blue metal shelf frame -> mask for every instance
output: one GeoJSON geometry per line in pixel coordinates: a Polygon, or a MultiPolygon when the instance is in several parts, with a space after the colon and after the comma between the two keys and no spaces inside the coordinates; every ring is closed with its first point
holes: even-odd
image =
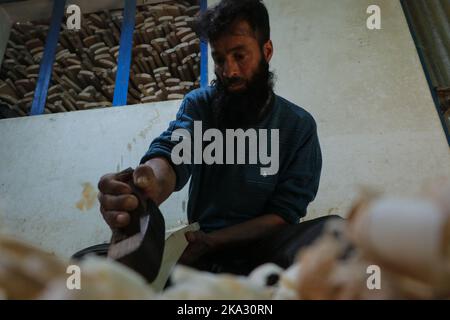
{"type": "MultiPolygon", "coordinates": [[[[30,115],[39,115],[44,113],[48,89],[51,77],[54,60],[62,21],[64,16],[66,0],[54,0],[53,5],[50,28],[47,37],[43,56],[40,68],[30,115]]],[[[135,24],[136,0],[124,0],[124,15],[119,46],[119,51],[118,62],[113,100],[113,106],[126,106],[130,70],[132,53],[133,35],[135,24]]],[[[201,42],[200,81],[200,86],[204,87],[208,86],[208,43],[202,40],[201,42]]],[[[207,8],[207,0],[200,0],[200,9],[203,13],[207,8]]]]}
{"type": "MultiPolygon", "coordinates": [[[[201,69],[200,76],[200,86],[203,88],[208,86],[208,43],[202,40],[201,43],[201,54],[200,71],[201,69]]],[[[206,11],[207,7],[207,0],[200,0],[200,8],[201,12],[202,12],[206,11]]]]}
{"type": "Polygon", "coordinates": [[[39,71],[38,79],[36,85],[32,106],[30,111],[30,115],[38,115],[44,113],[45,106],[49,84],[50,82],[55,54],[64,13],[66,0],[54,0],[53,5],[50,27],[47,36],[43,55],[39,71]]]}
{"type": "Polygon", "coordinates": [[[119,48],[119,52],[117,69],[113,102],[113,106],[125,106],[127,103],[127,98],[129,77],[132,52],[133,36],[135,22],[136,0],[125,0],[125,4],[123,18],[119,48]]]}

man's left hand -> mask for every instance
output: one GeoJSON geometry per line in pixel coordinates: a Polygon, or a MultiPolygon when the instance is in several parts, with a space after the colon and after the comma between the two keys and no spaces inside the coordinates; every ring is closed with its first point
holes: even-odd
{"type": "Polygon", "coordinates": [[[190,231],[185,233],[186,240],[190,243],[189,244],[179,261],[181,264],[188,265],[192,265],[205,254],[212,251],[214,247],[214,243],[212,235],[206,233],[202,231],[190,231]]]}

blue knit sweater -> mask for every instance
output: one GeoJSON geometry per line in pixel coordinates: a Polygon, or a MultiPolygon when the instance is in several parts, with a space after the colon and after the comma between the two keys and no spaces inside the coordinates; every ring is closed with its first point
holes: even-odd
{"type": "MultiPolygon", "coordinates": [[[[279,129],[279,171],[273,175],[261,175],[262,163],[252,164],[174,164],[171,159],[172,148],[179,142],[171,140],[172,132],[177,129],[185,129],[193,135],[194,129],[194,121],[202,121],[203,131],[213,127],[212,99],[215,91],[214,87],[207,88],[195,90],[186,95],[177,114],[176,119],[170,123],[168,129],[152,142],[141,163],[155,157],[163,157],[169,160],[176,174],[176,191],[180,190],[191,178],[187,211],[189,222],[199,222],[202,230],[208,232],[237,224],[265,214],[272,213],[279,215],[290,223],[298,223],[299,219],[306,215],[308,205],[315,197],[318,189],[322,164],[321,152],[315,120],[307,111],[276,95],[274,97],[272,110],[254,129],[279,129]]],[[[210,143],[204,142],[203,147],[210,143]]]]}

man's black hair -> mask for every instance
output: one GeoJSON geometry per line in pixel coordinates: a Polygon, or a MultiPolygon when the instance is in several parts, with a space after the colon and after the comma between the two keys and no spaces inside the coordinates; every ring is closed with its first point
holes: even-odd
{"type": "Polygon", "coordinates": [[[250,26],[254,31],[258,41],[261,46],[270,39],[270,25],[268,12],[264,4],[261,0],[222,0],[219,4],[206,10],[197,20],[197,31],[200,37],[206,41],[213,42],[229,31],[232,26],[235,22],[243,20],[248,22],[250,26]]]}

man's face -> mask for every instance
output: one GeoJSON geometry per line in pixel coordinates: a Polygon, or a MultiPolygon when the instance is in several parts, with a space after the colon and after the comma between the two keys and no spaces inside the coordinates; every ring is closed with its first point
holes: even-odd
{"type": "Polygon", "coordinates": [[[270,40],[263,46],[262,51],[255,33],[247,22],[242,20],[235,22],[229,33],[225,34],[211,44],[212,50],[212,54],[215,64],[215,72],[217,77],[223,84],[226,90],[230,93],[235,93],[242,92],[248,89],[249,85],[257,72],[261,64],[261,59],[263,59],[268,63],[272,55],[272,44],[270,40]]]}

